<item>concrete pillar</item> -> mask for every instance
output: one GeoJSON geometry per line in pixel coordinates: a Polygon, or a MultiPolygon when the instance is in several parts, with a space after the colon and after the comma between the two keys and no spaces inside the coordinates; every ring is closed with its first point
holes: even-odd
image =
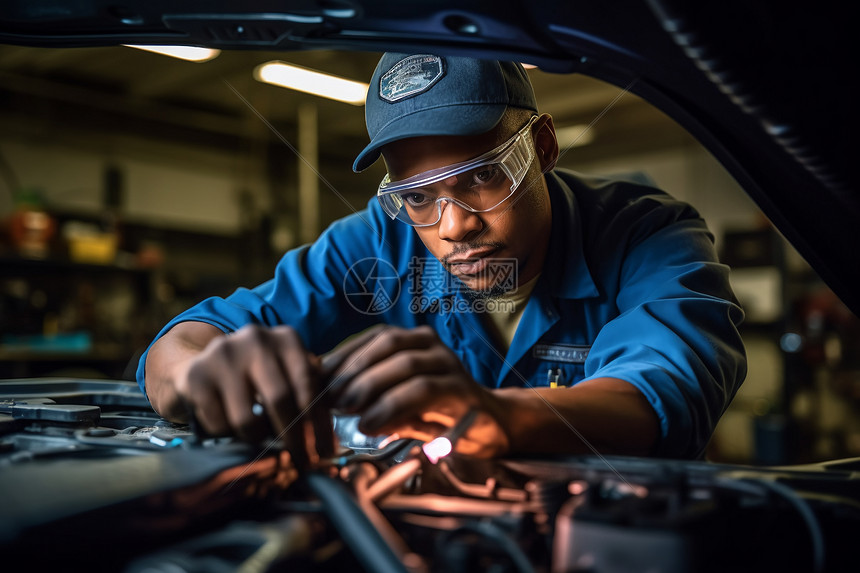
{"type": "Polygon", "coordinates": [[[301,104],[298,110],[298,176],[299,236],[301,243],[306,243],[315,240],[319,233],[319,197],[318,132],[317,109],[316,104],[301,104]]]}

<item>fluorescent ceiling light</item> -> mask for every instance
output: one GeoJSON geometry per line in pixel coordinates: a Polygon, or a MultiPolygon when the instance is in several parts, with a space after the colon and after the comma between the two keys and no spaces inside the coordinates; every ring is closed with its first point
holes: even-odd
{"type": "Polygon", "coordinates": [[[208,61],[216,57],[220,54],[220,50],[193,46],[155,45],[125,45],[125,46],[169,56],[180,59],[196,62],[203,62],[208,61]]]}
{"type": "Polygon", "coordinates": [[[575,125],[567,126],[556,129],[556,134],[558,142],[559,148],[563,150],[568,148],[584,146],[590,143],[594,140],[594,128],[584,124],[577,124],[575,125]]]}
{"type": "Polygon", "coordinates": [[[369,84],[347,79],[278,61],[272,61],[258,66],[254,72],[254,77],[259,81],[356,105],[364,105],[369,84]]]}

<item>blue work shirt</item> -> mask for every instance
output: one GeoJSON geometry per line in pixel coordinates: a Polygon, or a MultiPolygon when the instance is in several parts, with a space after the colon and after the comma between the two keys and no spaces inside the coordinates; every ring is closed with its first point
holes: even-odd
{"type": "MultiPolygon", "coordinates": [[[[656,189],[632,183],[593,178],[558,169],[546,175],[552,208],[552,227],[547,258],[508,350],[501,350],[460,283],[433,257],[410,227],[387,217],[374,197],[364,210],[334,223],[313,243],[287,252],[276,267],[274,278],[253,289],[241,288],[226,298],[210,297],[173,319],[158,336],[180,321],[202,321],[229,333],[251,323],[270,326],[289,324],[297,330],[310,351],[320,354],[330,350],[345,338],[379,322],[405,327],[432,325],[442,341],[454,351],[477,382],[491,388],[548,386],[551,380],[567,387],[588,378],[611,377],[625,380],[638,388],[657,412],[661,435],[653,455],[664,457],[700,458],[715,426],[746,375],[746,357],[737,326],[744,316],[729,286],[729,269],[717,261],[712,235],[694,208],[656,189]]],[[[144,391],[145,352],[138,367],[137,380],[144,391]]]]}

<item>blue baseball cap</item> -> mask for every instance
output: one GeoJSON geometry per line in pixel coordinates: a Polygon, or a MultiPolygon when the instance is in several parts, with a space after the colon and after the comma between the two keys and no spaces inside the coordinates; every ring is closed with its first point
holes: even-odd
{"type": "Polygon", "coordinates": [[[445,57],[429,54],[384,53],[374,72],[368,92],[365,111],[367,130],[371,141],[357,157],[353,166],[355,173],[364,170],[379,158],[381,147],[397,140],[420,136],[439,135],[475,135],[490,131],[501,119],[507,107],[525,108],[537,112],[537,105],[532,86],[524,68],[518,63],[460,57],[445,57]]]}

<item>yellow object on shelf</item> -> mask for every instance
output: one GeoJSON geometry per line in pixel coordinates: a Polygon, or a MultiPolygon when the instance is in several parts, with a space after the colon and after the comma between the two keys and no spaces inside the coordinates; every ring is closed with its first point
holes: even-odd
{"type": "Polygon", "coordinates": [[[76,262],[86,263],[105,264],[113,263],[116,257],[117,245],[117,239],[115,235],[106,233],[95,235],[84,235],[69,237],[69,251],[71,259],[76,262]]]}

